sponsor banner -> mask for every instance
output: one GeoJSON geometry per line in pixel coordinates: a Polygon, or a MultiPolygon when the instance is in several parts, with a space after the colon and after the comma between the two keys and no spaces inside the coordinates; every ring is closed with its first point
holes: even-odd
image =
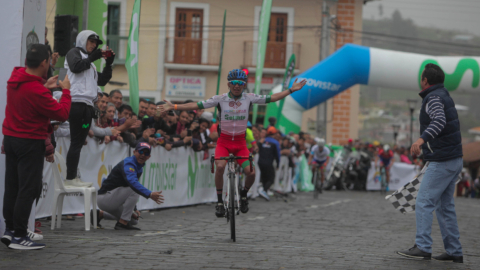
{"type": "MultiPolygon", "coordinates": [[[[165,200],[163,204],[157,205],[154,201],[140,197],[137,208],[141,210],[180,206],[217,201],[214,176],[211,172],[210,159],[203,160],[204,152],[195,152],[190,148],[181,147],[173,149],[169,152],[162,147],[155,147],[152,151],[152,155],[145,166],[140,182],[144,186],[152,191],[162,191],[165,200]]],[[[211,148],[209,156],[215,152],[211,148]]]]}
{"type": "MultiPolygon", "coordinates": [[[[418,173],[420,168],[417,166],[404,163],[395,162],[392,166],[390,170],[390,179],[389,190],[392,192],[402,187],[415,178],[418,173]]],[[[367,184],[366,186],[367,190],[381,190],[380,175],[379,169],[376,171],[374,162],[372,162],[371,168],[368,173],[367,184]]]]}
{"type": "Polygon", "coordinates": [[[166,95],[176,97],[188,97],[203,98],[205,97],[206,79],[205,77],[181,76],[166,76],[166,95]]]}
{"type": "MultiPolygon", "coordinates": [[[[111,142],[107,145],[103,144],[98,144],[97,140],[91,138],[87,138],[87,145],[83,146],[80,157],[79,167],[79,171],[82,181],[87,182],[91,182],[95,188],[99,189],[102,182],[108,175],[114,166],[129,155],[129,147],[116,141],[111,142]]],[[[53,175],[53,171],[54,165],[45,161],[43,176],[43,188],[41,196],[36,208],[36,218],[51,216],[54,203],[54,193],[55,185],[53,175]]],[[[63,206],[63,214],[84,213],[84,198],[82,193],[70,193],[65,196],[63,206]]],[[[66,158],[70,144],[70,137],[57,138],[57,146],[56,151],[60,153],[66,160],[66,158]]]]}
{"type": "MultiPolygon", "coordinates": [[[[158,205],[154,202],[141,197],[137,205],[138,210],[162,208],[211,202],[216,201],[216,196],[214,176],[210,171],[210,159],[203,160],[203,152],[194,152],[189,148],[182,147],[174,149],[169,152],[162,147],[154,147],[152,151],[152,155],[145,166],[139,182],[152,191],[162,191],[165,201],[163,205],[158,205]]],[[[95,139],[87,138],[87,144],[82,149],[79,165],[79,172],[83,182],[93,182],[93,186],[99,189],[103,180],[107,178],[113,167],[125,158],[133,154],[133,150],[124,144],[114,141],[107,145],[98,143],[95,139]]],[[[36,208],[36,218],[51,216],[54,203],[54,193],[55,185],[53,175],[54,164],[45,162],[43,174],[43,188],[41,196],[36,208]]],[[[84,196],[80,193],[72,193],[65,196],[63,207],[63,214],[84,213],[84,196]]],[[[68,137],[57,138],[57,146],[56,151],[66,158],[70,142],[68,137]]],[[[210,150],[212,155],[214,150],[210,150]]]]}
{"type": "Polygon", "coordinates": [[[20,62],[23,67],[25,61],[27,49],[33,44],[45,44],[45,33],[46,11],[46,0],[24,0],[23,13],[23,23],[22,42],[21,47],[22,49],[20,62]]]}
{"type": "Polygon", "coordinates": [[[273,189],[282,192],[289,192],[291,191],[291,187],[292,177],[291,172],[289,169],[289,161],[288,157],[284,156],[281,156],[280,161],[280,163],[276,172],[275,179],[273,187],[273,189]]]}

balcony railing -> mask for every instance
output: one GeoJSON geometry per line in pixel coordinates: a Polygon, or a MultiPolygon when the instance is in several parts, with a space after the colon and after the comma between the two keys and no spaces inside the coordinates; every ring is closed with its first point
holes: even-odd
{"type": "MultiPolygon", "coordinates": [[[[296,60],[295,69],[299,69],[300,63],[299,59],[300,59],[301,43],[274,42],[267,42],[267,47],[265,57],[264,68],[285,68],[288,61],[292,53],[296,55],[296,60]]],[[[258,45],[257,41],[244,41],[244,67],[256,67],[258,45]]]]}
{"type": "Polygon", "coordinates": [[[174,37],[176,38],[167,38],[166,43],[166,63],[197,65],[212,65],[217,66],[219,63],[221,44],[221,40],[208,39],[182,38],[174,37]]]}
{"type": "Polygon", "coordinates": [[[108,35],[107,38],[107,46],[114,51],[116,55],[115,57],[114,64],[117,65],[124,65],[126,60],[127,45],[128,41],[128,36],[108,35]]]}

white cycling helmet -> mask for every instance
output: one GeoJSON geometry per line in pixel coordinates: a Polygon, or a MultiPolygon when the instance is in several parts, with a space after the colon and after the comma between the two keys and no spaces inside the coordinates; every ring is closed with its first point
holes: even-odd
{"type": "Polygon", "coordinates": [[[322,138],[317,138],[319,137],[315,138],[315,140],[318,146],[320,147],[324,147],[325,145],[325,140],[322,138]]]}
{"type": "Polygon", "coordinates": [[[384,152],[385,151],[389,151],[390,150],[390,146],[387,144],[386,143],[383,147],[384,152]]]}

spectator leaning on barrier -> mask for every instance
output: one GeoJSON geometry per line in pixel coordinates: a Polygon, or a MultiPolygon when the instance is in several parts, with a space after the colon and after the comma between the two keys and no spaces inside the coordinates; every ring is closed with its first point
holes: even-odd
{"type": "Polygon", "coordinates": [[[463,166],[462,140],[460,130],[460,125],[456,108],[453,100],[444,86],[445,74],[439,66],[434,64],[427,64],[421,76],[422,91],[418,94],[422,97],[422,105],[419,118],[420,122],[421,136],[411,147],[412,154],[418,155],[422,151],[424,156],[424,160],[430,162],[423,177],[416,201],[415,209],[416,217],[416,237],[414,246],[407,250],[398,252],[398,254],[412,258],[431,259],[432,245],[431,230],[434,210],[436,213],[446,252],[433,258],[437,260],[458,262],[463,264],[463,254],[461,244],[459,240],[460,235],[456,217],[453,194],[455,189],[456,182],[463,166]]]}
{"type": "Polygon", "coordinates": [[[108,216],[113,217],[117,220],[114,230],[141,230],[133,225],[137,224],[140,214],[139,210],[134,212],[139,196],[143,196],[147,199],[150,198],[158,204],[163,203],[163,198],[162,191],[154,192],[150,191],[139,182],[141,176],[146,162],[150,158],[151,152],[151,147],[148,143],[140,142],[135,148],[134,155],[123,160],[116,165],[106,179],[103,181],[102,186],[98,192],[98,207],[102,210],[97,210],[97,218],[98,222],[104,217],[108,216]]]}
{"type": "Polygon", "coordinates": [[[115,56],[114,52],[110,57],[103,57],[102,50],[97,47],[103,43],[95,32],[88,30],[84,30],[79,33],[76,39],[76,47],[70,50],[65,57],[65,67],[71,82],[72,106],[69,118],[71,143],[66,157],[67,173],[65,184],[72,186],[92,186],[92,183],[86,183],[81,181],[77,176],[77,169],[82,148],[89,131],[92,119],[95,118],[94,101],[97,97],[97,86],[104,86],[112,78],[112,66],[115,56]],[[106,65],[102,73],[98,72],[93,62],[101,59],[102,57],[106,59],[106,65]]]}
{"type": "MultiPolygon", "coordinates": [[[[57,76],[52,77],[44,84],[43,79],[49,68],[50,57],[47,46],[40,44],[34,44],[28,50],[26,56],[26,68],[20,67],[15,67],[10,78],[7,83],[7,100],[2,131],[4,135],[4,148],[6,156],[5,170],[5,186],[3,214],[7,228],[1,241],[11,249],[41,249],[46,245],[33,242],[27,235],[27,227],[32,205],[42,190],[42,179],[45,151],[45,141],[53,131],[50,120],[64,121],[68,119],[71,104],[70,87],[68,76],[60,84],[63,94],[59,103],[53,98],[50,89],[58,87],[56,83],[57,76]]],[[[53,154],[46,159],[53,163],[53,154]]]]}

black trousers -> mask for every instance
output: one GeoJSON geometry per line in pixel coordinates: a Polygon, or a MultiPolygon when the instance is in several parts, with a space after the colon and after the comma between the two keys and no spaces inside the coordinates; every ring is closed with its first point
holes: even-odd
{"type": "Polygon", "coordinates": [[[258,165],[261,172],[260,179],[260,180],[263,185],[265,191],[266,191],[273,185],[275,177],[275,172],[276,174],[275,167],[274,168],[273,164],[265,164],[259,163],[258,165]]]}
{"type": "Polygon", "coordinates": [[[3,214],[7,229],[14,230],[14,237],[23,237],[27,235],[28,221],[33,203],[40,194],[42,190],[42,186],[43,170],[45,154],[45,140],[26,139],[8,136],[4,136],[4,148],[6,156],[5,187],[3,214]]]}
{"type": "Polygon", "coordinates": [[[91,123],[93,118],[95,114],[94,108],[84,103],[76,102],[72,103],[70,112],[69,117],[70,132],[71,142],[70,147],[67,154],[66,162],[67,170],[67,174],[66,179],[70,180],[74,179],[77,175],[77,171],[80,157],[81,150],[84,144],[89,132],[91,123]]]}

